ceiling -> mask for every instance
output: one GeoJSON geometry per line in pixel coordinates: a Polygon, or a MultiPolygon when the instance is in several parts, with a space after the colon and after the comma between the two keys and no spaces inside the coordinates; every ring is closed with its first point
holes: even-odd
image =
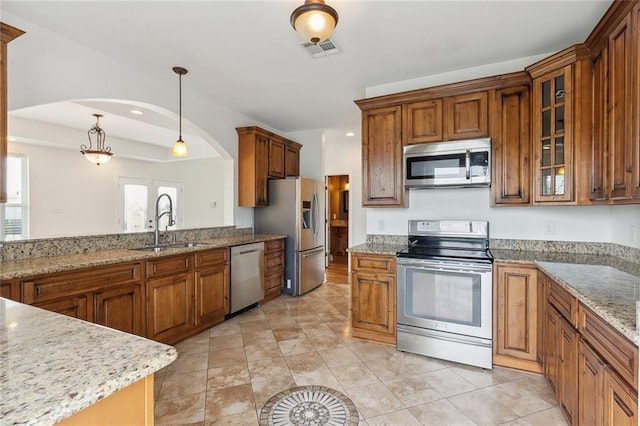
{"type": "MultiPolygon", "coordinates": [[[[22,1],[2,0],[1,9],[103,53],[154,78],[163,79],[172,66],[181,65],[190,70],[183,84],[211,101],[242,113],[283,132],[313,129],[344,128],[358,131],[360,112],[352,100],[365,98],[365,88],[560,50],[585,39],[612,1],[375,1],[326,0],[339,12],[339,23],[331,38],[341,52],[315,59],[302,49],[298,37],[289,24],[289,15],[303,0],[271,1],[151,1],[22,1]]],[[[131,131],[136,121],[171,130],[171,140],[175,140],[176,118],[161,120],[151,114],[133,118],[129,115],[112,132],[119,133],[121,124],[131,137],[144,138],[150,128],[131,131]]],[[[71,125],[63,116],[66,109],[71,113],[78,106],[93,108],[102,107],[128,114],[127,106],[95,105],[87,101],[53,113],[57,109],[22,111],[22,117],[71,125]]]]}

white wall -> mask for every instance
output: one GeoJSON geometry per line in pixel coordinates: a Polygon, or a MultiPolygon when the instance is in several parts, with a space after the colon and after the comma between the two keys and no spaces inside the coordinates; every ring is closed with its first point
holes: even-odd
{"type": "Polygon", "coordinates": [[[384,208],[380,209],[367,209],[368,234],[382,234],[407,235],[407,220],[412,219],[439,219],[486,220],[490,222],[490,237],[496,238],[531,239],[573,241],[609,242],[611,238],[610,221],[610,208],[606,206],[544,206],[522,207],[490,207],[490,188],[466,188],[456,189],[413,190],[408,192],[409,208],[399,209],[384,208]]]}
{"type": "Polygon", "coordinates": [[[60,236],[100,234],[117,232],[118,196],[118,176],[179,182],[183,185],[182,228],[190,228],[222,226],[224,222],[223,200],[224,192],[223,177],[225,160],[219,158],[161,163],[153,163],[114,157],[109,163],[99,166],[88,163],[80,153],[12,142],[8,152],[28,155],[30,215],[30,238],[38,238],[60,236]],[[217,207],[211,208],[211,202],[217,202],[217,207]]]}
{"type": "Polygon", "coordinates": [[[325,132],[325,160],[324,175],[349,175],[350,194],[349,215],[349,245],[352,246],[364,243],[366,239],[367,229],[367,210],[362,207],[362,160],[360,137],[359,133],[349,138],[345,135],[348,129],[333,129],[325,132]]]}
{"type": "Polygon", "coordinates": [[[288,138],[303,145],[300,152],[300,175],[306,177],[324,181],[323,165],[325,152],[323,148],[324,140],[324,133],[322,129],[313,129],[304,131],[290,132],[284,135],[288,138]]]}
{"type": "Polygon", "coordinates": [[[636,248],[640,248],[640,205],[621,205],[611,207],[611,242],[636,248]]]}

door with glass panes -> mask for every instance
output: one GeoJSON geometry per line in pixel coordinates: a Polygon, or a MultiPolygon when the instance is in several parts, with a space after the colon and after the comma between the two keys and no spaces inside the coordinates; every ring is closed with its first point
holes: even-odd
{"type": "Polygon", "coordinates": [[[563,68],[534,79],[534,119],[533,138],[535,157],[534,167],[535,173],[535,185],[534,198],[535,202],[563,202],[572,200],[572,114],[572,65],[568,65],[563,68]]]}

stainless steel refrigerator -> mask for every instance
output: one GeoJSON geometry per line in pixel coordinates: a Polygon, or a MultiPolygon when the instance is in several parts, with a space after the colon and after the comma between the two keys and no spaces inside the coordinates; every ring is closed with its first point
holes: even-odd
{"type": "Polygon", "coordinates": [[[324,221],[324,183],[320,181],[302,177],[281,179],[270,179],[268,190],[269,207],[254,208],[254,229],[256,233],[281,234],[287,234],[285,254],[285,280],[284,293],[294,295],[301,295],[315,288],[324,282],[325,274],[324,221]]]}

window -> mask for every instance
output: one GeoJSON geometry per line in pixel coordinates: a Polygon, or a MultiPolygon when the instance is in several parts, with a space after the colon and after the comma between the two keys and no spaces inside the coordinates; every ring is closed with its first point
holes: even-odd
{"type": "Polygon", "coordinates": [[[27,161],[27,157],[23,155],[9,154],[7,158],[7,203],[0,206],[0,237],[0,241],[5,240],[7,241],[24,239],[28,237],[28,202],[27,161]]]}
{"type": "MultiPolygon", "coordinates": [[[[168,219],[165,215],[160,221],[160,229],[176,229],[182,221],[180,199],[182,192],[182,187],[180,183],[120,177],[118,185],[120,196],[120,204],[118,222],[119,229],[125,233],[144,232],[153,230],[155,226],[154,220],[156,212],[156,201],[161,194],[167,193],[172,201],[175,225],[168,227],[168,219]]],[[[169,211],[169,201],[164,196],[158,204],[159,212],[169,211]]]]}

